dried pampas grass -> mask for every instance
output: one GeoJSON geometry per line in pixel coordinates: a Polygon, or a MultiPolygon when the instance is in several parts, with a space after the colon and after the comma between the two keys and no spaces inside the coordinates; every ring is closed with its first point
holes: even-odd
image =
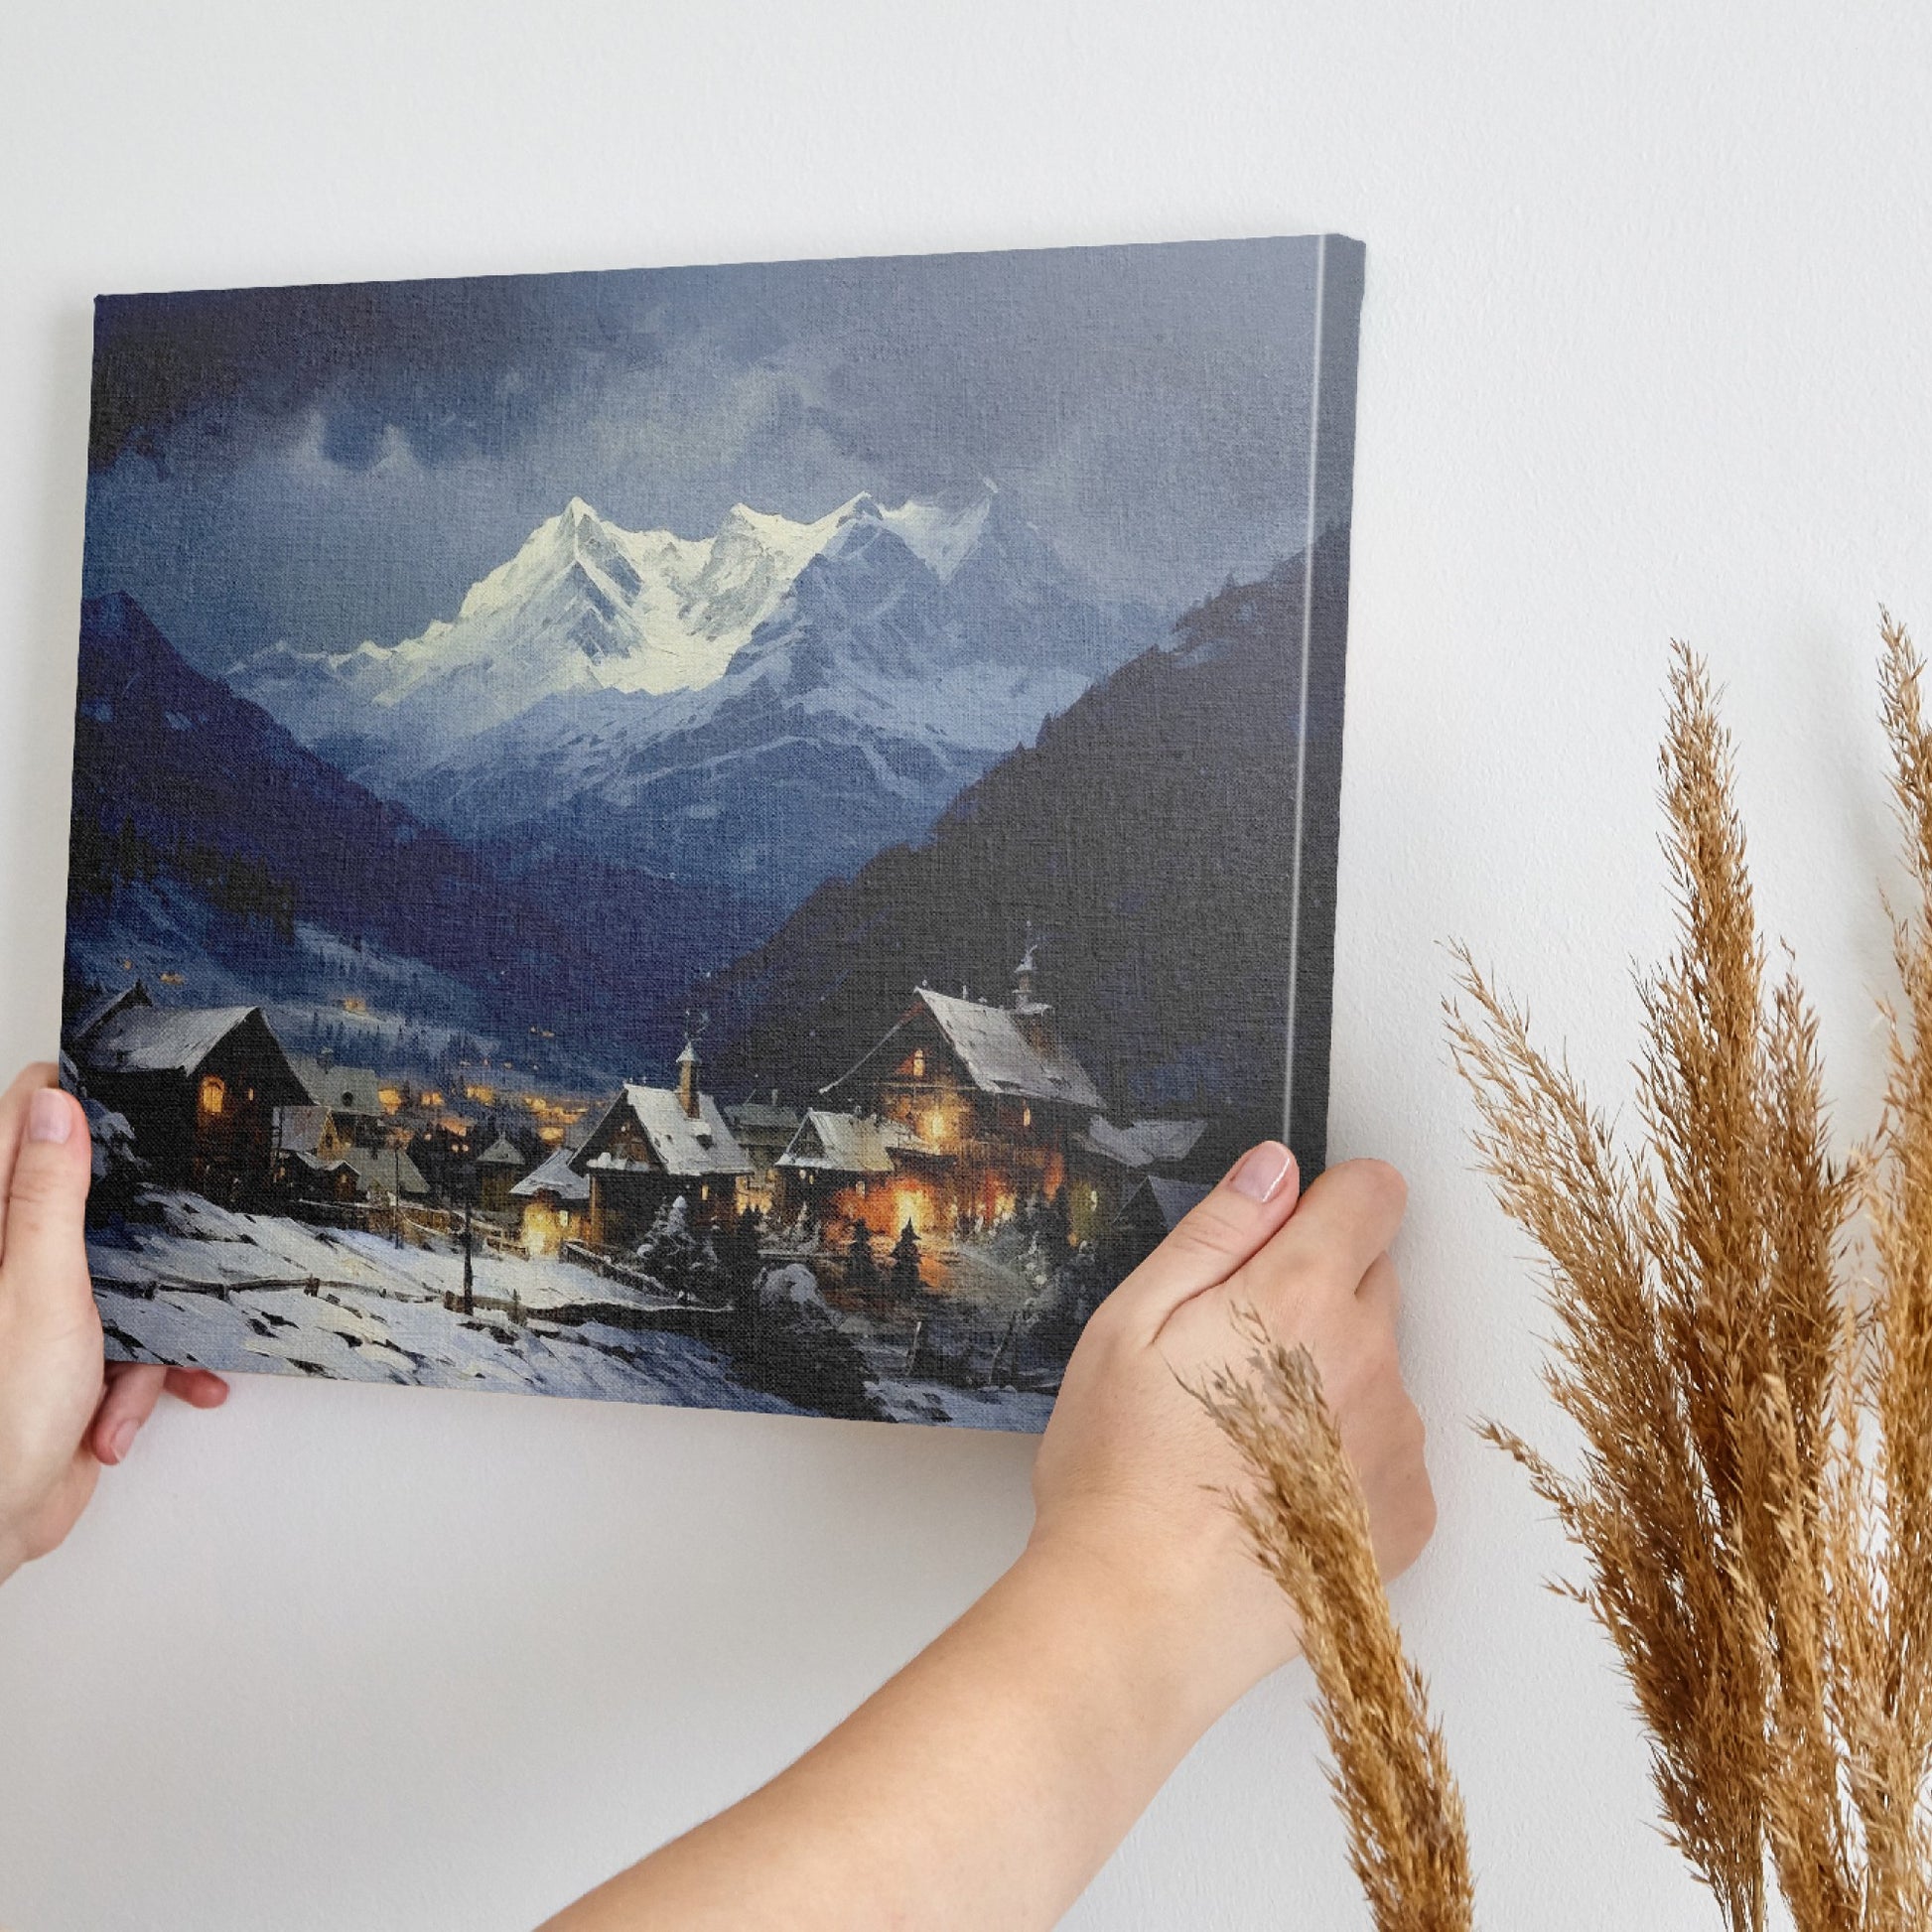
{"type": "Polygon", "coordinates": [[[1881,697],[1916,902],[1894,930],[1908,1017],[1891,1019],[1889,1092],[1875,1141],[1843,1163],[1830,1153],[1814,1018],[1792,973],[1769,979],[1734,802],[1731,754],[1703,664],[1679,648],[1660,771],[1680,934],[1661,972],[1639,985],[1647,1028],[1637,1078],[1641,1140],[1622,1149],[1565,1064],[1535,1047],[1525,1018],[1459,953],[1463,1008],[1449,1009],[1453,1051],[1479,1107],[1476,1150],[1504,1207],[1544,1251],[1556,1327],[1547,1383],[1585,1439],[1580,1470],[1563,1470],[1510,1430],[1485,1432],[1519,1461],[1587,1560],[1588,1581],[1571,1590],[1610,1635],[1651,1738],[1653,1775],[1668,1832],[1737,1932],[1763,1927],[1773,1881],[1801,1932],[1925,1926],[1932,1889],[1923,1807],[1932,1741],[1932,755],[1910,639],[1884,619],[1881,697]],[[1847,1233],[1859,1205],[1867,1209],[1875,1267],[1863,1313],[1856,1312],[1847,1233]]]}
{"type": "MultiPolygon", "coordinates": [[[[1679,935],[1660,971],[1638,983],[1646,1035],[1637,1070],[1638,1134],[1622,1144],[1564,1061],[1535,1045],[1526,1017],[1458,950],[1460,998],[1447,1009],[1453,1054],[1477,1101],[1476,1151],[1502,1205],[1544,1254],[1554,1325],[1546,1382],[1583,1437],[1581,1457],[1567,1468],[1498,1424],[1483,1432],[1517,1460],[1585,1559],[1585,1581],[1557,1587],[1588,1608],[1613,1643],[1650,1740],[1653,1779],[1668,1835],[1711,1891],[1730,1932],[1762,1932],[1776,1891],[1799,1932],[1903,1932],[1932,1925],[1932,745],[1912,643],[1888,614],[1881,621],[1881,706],[1912,897],[1892,923],[1903,1006],[1887,1010],[1889,1080],[1876,1133],[1844,1160],[1831,1151],[1815,1019],[1792,972],[1771,974],[1752,899],[1728,744],[1703,663],[1678,648],[1660,776],[1679,935]]],[[[1355,1866],[1380,1928],[1467,1927],[1472,1906],[1461,1804],[1418,1674],[1403,1656],[1376,1571],[1365,1510],[1307,1358],[1255,1329],[1248,1377],[1230,1370],[1201,1393],[1254,1478],[1233,1501],[1261,1561],[1301,1612],[1355,1866]]]]}
{"type": "Polygon", "coordinates": [[[1332,1758],[1330,1781],[1347,1824],[1351,1860],[1379,1932],[1469,1932],[1473,1890],[1462,1806],[1421,1677],[1403,1653],[1374,1557],[1366,1503],[1321,1395],[1318,1374],[1307,1350],[1282,1347],[1251,1314],[1243,1324],[1254,1345],[1247,1378],[1229,1371],[1213,1377],[1200,1398],[1252,1472],[1253,1487],[1229,1496],[1259,1559],[1298,1609],[1318,1694],[1318,1713],[1332,1758]]]}

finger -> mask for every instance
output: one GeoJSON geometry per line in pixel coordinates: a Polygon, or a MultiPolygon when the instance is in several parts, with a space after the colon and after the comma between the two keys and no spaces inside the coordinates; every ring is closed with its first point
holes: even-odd
{"type": "Polygon", "coordinates": [[[1241,1289],[1263,1306],[1291,1287],[1301,1297],[1323,1292],[1344,1297],[1355,1292],[1378,1257],[1389,1249],[1401,1224],[1406,1201],[1406,1184],[1396,1169],[1380,1161],[1356,1160],[1328,1169],[1305,1189],[1293,1217],[1241,1271],[1241,1289]]]}
{"type": "Polygon", "coordinates": [[[162,1394],[168,1371],[156,1364],[120,1364],[108,1384],[90,1432],[90,1444],[97,1459],[110,1467],[124,1460],[141,1426],[148,1420],[162,1394]]]}
{"type": "Polygon", "coordinates": [[[1372,1262],[1356,1291],[1355,1299],[1358,1306],[1365,1313],[1388,1322],[1392,1327],[1399,1311],[1401,1293],[1400,1277],[1391,1258],[1385,1252],[1372,1262]]]}
{"type": "Polygon", "coordinates": [[[77,1101],[57,1087],[42,1085],[29,1092],[22,1133],[8,1182],[4,1249],[0,1251],[0,1288],[15,1315],[63,1329],[93,1306],[84,1245],[84,1206],[91,1173],[91,1146],[86,1119],[77,1101]]]}
{"type": "Polygon", "coordinates": [[[58,1083],[58,1070],[52,1063],[38,1062],[25,1067],[0,1098],[0,1255],[5,1253],[6,1193],[24,1135],[32,1093],[58,1083]]]}
{"type": "Polygon", "coordinates": [[[220,1407],[230,1394],[229,1384],[220,1376],[207,1369],[170,1367],[166,1373],[165,1384],[167,1392],[196,1408],[207,1410],[220,1407]]]}
{"type": "Polygon", "coordinates": [[[1107,1299],[1117,1317],[1137,1321],[1152,1333],[1187,1299],[1228,1279],[1275,1235],[1296,1210],[1300,1178],[1293,1154],[1280,1142],[1265,1142],[1245,1153],[1220,1182],[1182,1218],[1150,1257],[1107,1299]]]}

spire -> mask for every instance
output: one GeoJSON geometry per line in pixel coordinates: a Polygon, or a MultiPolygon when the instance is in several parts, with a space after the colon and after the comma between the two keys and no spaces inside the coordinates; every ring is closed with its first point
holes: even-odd
{"type": "Polygon", "coordinates": [[[1030,919],[1026,928],[1026,947],[1014,973],[1014,1011],[1021,1013],[1035,1013],[1046,1011],[1044,1007],[1035,1001],[1035,955],[1038,944],[1030,919]]]}
{"type": "Polygon", "coordinates": [[[677,1092],[681,1108],[687,1117],[697,1118],[700,1113],[698,1080],[699,1058],[693,1040],[688,1036],[677,1059],[677,1092]]]}

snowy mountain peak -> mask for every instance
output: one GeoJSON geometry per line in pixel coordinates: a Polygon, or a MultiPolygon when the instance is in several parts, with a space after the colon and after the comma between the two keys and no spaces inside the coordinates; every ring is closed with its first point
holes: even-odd
{"type": "Polygon", "coordinates": [[[734,504],[708,537],[621,528],[577,494],[534,529],[511,556],[469,587],[453,620],[434,621],[412,638],[320,655],[273,644],[233,667],[227,680],[305,743],[390,795],[412,795],[424,770],[458,768],[482,737],[556,701],[661,700],[626,724],[626,732],[684,729],[750,691],[822,694],[811,702],[843,717],[863,712],[894,732],[908,728],[907,693],[1012,656],[1021,684],[985,719],[927,717],[922,697],[914,735],[989,737],[1003,747],[1030,730],[1052,659],[1052,703],[1062,702],[1112,656],[1113,621],[1084,607],[1051,551],[990,483],[968,501],[885,503],[865,490],[814,520],[734,504]]]}

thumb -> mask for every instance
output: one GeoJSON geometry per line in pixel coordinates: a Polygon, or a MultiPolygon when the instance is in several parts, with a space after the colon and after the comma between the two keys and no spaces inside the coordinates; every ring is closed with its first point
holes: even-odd
{"type": "Polygon", "coordinates": [[[1135,1321],[1151,1336],[1184,1302],[1227,1279],[1267,1244],[1297,1209],[1300,1171],[1287,1146],[1270,1141],[1250,1149],[1215,1186],[1181,1218],[1161,1244],[1108,1299],[1117,1318],[1135,1321]]]}
{"type": "Polygon", "coordinates": [[[84,1242],[84,1206],[91,1174],[91,1141],[84,1112],[74,1098],[57,1087],[37,1087],[28,1098],[18,1150],[7,1185],[3,1248],[0,1252],[0,1293],[15,1312],[63,1321],[91,1301],[84,1242]]]}

